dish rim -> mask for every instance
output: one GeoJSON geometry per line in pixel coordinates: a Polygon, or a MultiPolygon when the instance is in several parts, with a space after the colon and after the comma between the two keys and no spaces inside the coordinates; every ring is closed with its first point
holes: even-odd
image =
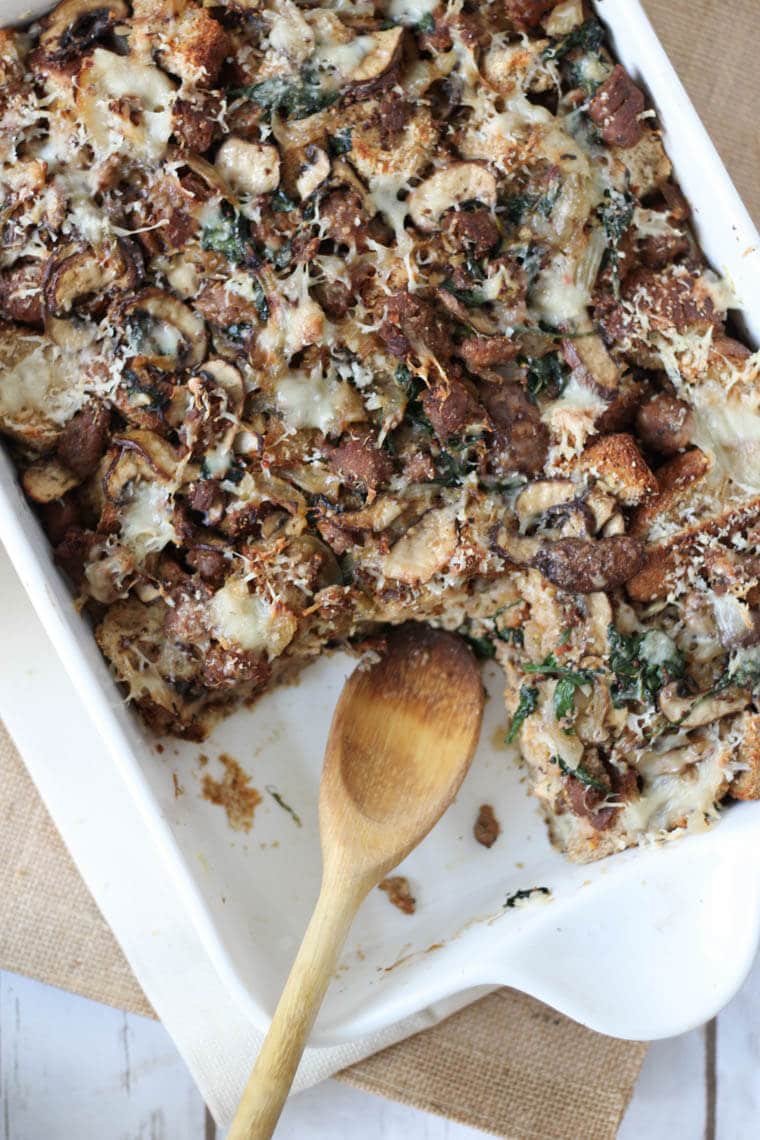
{"type": "MultiPolygon", "coordinates": [[[[265,1027],[270,1017],[241,978],[229,958],[220,933],[134,752],[140,741],[114,681],[100,655],[89,627],[74,611],[70,593],[54,564],[42,532],[15,479],[15,472],[4,449],[0,449],[0,536],[37,612],[66,669],[81,693],[106,747],[137,804],[181,894],[215,969],[248,1012],[256,1027],[265,1027]]],[[[660,77],[681,100],[680,112],[690,118],[690,138],[693,151],[704,160],[706,173],[721,208],[731,220],[738,241],[755,255],[747,259],[748,277],[756,270],[760,284],[760,238],[715,148],[679,80],[639,0],[625,0],[627,46],[635,53],[640,48],[640,73],[649,88],[661,86],[649,81],[660,77]],[[642,66],[645,52],[648,56],[646,69],[642,66]]],[[[735,992],[749,968],[760,937],[760,878],[755,896],[754,933],[745,946],[721,1004],[735,992]]],[[[583,1009],[546,996],[546,987],[537,994],[526,973],[521,987],[592,1027],[610,1033],[610,1027],[584,1015],[583,1009]]],[[[318,1045],[350,1040],[369,1031],[365,1025],[345,1034],[326,1034],[318,1039],[318,1045]]],[[[390,1020],[428,1005],[443,995],[429,992],[390,1020]]],[[[472,977],[459,985],[449,985],[446,994],[483,984],[481,977],[472,977]]],[[[595,0],[602,21],[619,0],[595,0]]],[[[756,315],[746,302],[744,315],[760,330],[760,303],[756,315]]],[[[743,809],[758,816],[754,825],[760,834],[760,804],[743,809]]],[[[625,54],[611,32],[617,55],[625,54]]],[[[638,859],[635,851],[622,858],[638,859]]],[[[39,5],[38,15],[51,6],[39,5]]],[[[652,90],[654,104],[661,102],[652,90]]]]}

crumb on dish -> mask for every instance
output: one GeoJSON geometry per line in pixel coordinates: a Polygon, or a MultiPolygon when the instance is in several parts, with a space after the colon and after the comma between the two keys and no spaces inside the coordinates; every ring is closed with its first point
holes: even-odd
{"type": "Polygon", "coordinates": [[[415,914],[416,908],[416,899],[412,893],[408,879],[403,876],[391,876],[384,879],[377,888],[386,893],[390,903],[403,913],[409,915],[415,914]]]}

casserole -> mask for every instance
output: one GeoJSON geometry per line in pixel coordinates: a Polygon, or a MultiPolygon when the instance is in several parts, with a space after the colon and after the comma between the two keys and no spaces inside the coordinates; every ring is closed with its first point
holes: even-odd
{"type": "MultiPolygon", "coordinates": [[[[558,915],[564,911],[566,899],[564,888],[571,890],[571,884],[580,881],[553,861],[551,855],[548,862],[532,859],[520,871],[530,872],[527,881],[518,882],[512,875],[506,884],[507,894],[510,898],[517,891],[527,891],[536,886],[552,889],[553,901],[551,907],[544,908],[546,914],[552,911],[552,918],[541,920],[532,908],[515,916],[515,907],[504,909],[503,898],[499,904],[494,893],[496,882],[504,879],[506,871],[503,863],[497,866],[490,855],[488,867],[497,877],[486,887],[482,860],[486,856],[481,852],[481,863],[475,861],[470,872],[461,879],[463,884],[473,876],[480,878],[479,889],[469,917],[474,920],[480,916],[481,921],[456,937],[456,929],[452,929],[451,922],[457,909],[461,913],[461,907],[454,907],[451,913],[447,913],[448,929],[444,932],[440,924],[441,910],[435,917],[434,910],[444,899],[453,899],[455,895],[456,869],[460,866],[459,851],[467,851],[466,842],[469,835],[469,827],[465,820],[471,816],[473,807],[469,804],[462,807],[463,815],[458,819],[456,832],[448,831],[449,848],[441,849],[441,857],[432,860],[431,864],[414,864],[418,868],[411,874],[420,880],[420,895],[423,904],[416,922],[415,941],[402,956],[405,960],[388,973],[380,973],[375,989],[381,994],[385,1017],[393,1017],[413,1007],[403,1003],[411,1001],[426,1005],[425,996],[430,1000],[444,991],[440,989],[443,971],[436,963],[446,960],[450,971],[461,970],[460,986],[484,982],[503,980],[502,966],[509,960],[509,955],[498,965],[485,952],[479,956],[477,967],[473,967],[472,939],[475,931],[482,925],[489,931],[497,931],[492,936],[495,945],[500,945],[505,938],[503,931],[505,922],[509,920],[516,948],[525,930],[532,929],[533,933],[556,922],[558,915]],[[442,935],[450,940],[433,954],[422,953],[427,947],[438,946],[442,935]],[[410,975],[413,971],[416,983],[410,987],[410,975]],[[541,880],[548,875],[554,880],[550,883],[541,880]],[[428,901],[424,902],[424,890],[428,891],[428,901]],[[470,969],[463,969],[463,963],[469,964],[470,969]],[[429,931],[428,940],[422,936],[429,931]],[[556,886],[558,881],[565,886],[556,886]],[[458,853],[452,857],[452,850],[458,853]]],[[[293,703],[284,705],[281,711],[302,716],[308,688],[323,679],[327,686],[330,675],[335,685],[336,671],[342,667],[341,662],[337,659],[327,663],[321,662],[318,668],[305,676],[295,698],[289,690],[283,690],[282,694],[273,694],[252,714],[247,714],[250,718],[246,723],[258,725],[265,723],[274,715],[278,703],[292,698],[293,703]]],[[[515,796],[515,802],[502,802],[502,797],[507,794],[508,785],[500,773],[495,778],[492,771],[490,787],[482,784],[482,798],[496,803],[497,813],[506,825],[507,836],[514,837],[517,829],[525,824],[518,823],[520,807],[515,796]],[[498,791],[493,790],[498,784],[498,791]]],[[[721,269],[727,266],[740,294],[743,286],[742,277],[749,264],[751,276],[752,255],[743,260],[731,256],[731,249],[716,245],[719,226],[711,224],[709,232],[701,234],[706,250],[721,269]]],[[[638,26],[639,17],[633,9],[626,13],[625,40],[622,45],[624,61],[636,72],[635,59],[631,57],[632,45],[643,46],[646,30],[645,25],[638,26]]],[[[204,752],[212,752],[218,749],[237,754],[242,757],[240,748],[233,745],[229,734],[235,731],[234,726],[241,714],[237,714],[228,723],[218,728],[204,748],[204,752]]],[[[650,52],[657,65],[651,73],[644,74],[656,99],[662,104],[661,96],[672,82],[672,78],[655,52],[650,52]],[[662,85],[662,94],[658,89],[658,84],[662,85]]],[[[352,968],[347,975],[355,979],[357,975],[372,976],[371,970],[385,970],[391,963],[375,952],[379,949],[375,943],[374,951],[368,953],[366,947],[360,967],[352,968]]],[[[217,933],[226,931],[229,953],[237,959],[239,968],[243,966],[240,946],[235,944],[235,936],[229,928],[229,921],[217,921],[217,933]]],[[[687,113],[685,121],[678,123],[677,118],[669,117],[665,107],[661,105],[663,120],[671,135],[683,136],[689,125],[687,113]]],[[[569,958],[563,973],[562,984],[571,992],[575,989],[579,994],[584,989],[581,980],[572,978],[571,955],[566,953],[563,958],[569,958]]],[[[610,879],[624,874],[622,868],[631,865],[627,856],[626,861],[622,860],[590,880],[595,886],[604,881],[605,874],[610,879]]],[[[336,999],[336,1007],[340,1010],[343,997],[343,1016],[344,1024],[348,1009],[356,1009],[352,997],[345,997],[345,989],[336,999]]],[[[58,615],[65,615],[70,607],[65,594],[61,594],[59,584],[50,582],[51,587],[58,590],[58,615]]],[[[629,904],[633,897],[632,884],[621,879],[615,886],[615,894],[625,894],[629,904]]],[[[131,738],[133,747],[138,738],[134,727],[119,712],[116,717],[131,738]]],[[[615,31],[615,16],[618,6],[606,4],[599,7],[603,16],[607,13],[611,28],[615,31]]],[[[636,857],[638,870],[634,874],[640,874],[640,867],[655,855],[665,863],[666,855],[649,852],[636,857]]],[[[690,190],[686,170],[679,165],[675,149],[671,144],[671,151],[676,159],[676,166],[688,195],[690,190]]],[[[596,1024],[603,1013],[597,1000],[593,1013],[588,1012],[580,1018],[596,1024]]],[[[378,1001],[366,1005],[365,1020],[357,1023],[367,1029],[366,1017],[377,1016],[378,1001]]],[[[744,241],[742,249],[750,247],[751,230],[745,226],[736,231],[744,241]]],[[[286,768],[279,766],[271,778],[273,786],[285,779],[286,768]]],[[[332,1033],[346,1032],[345,1027],[341,1030],[341,1015],[333,1013],[332,1033]]],[[[740,223],[740,208],[734,201],[728,201],[724,217],[734,211],[740,223]]],[[[751,809],[732,812],[730,822],[748,817],[751,809]]],[[[149,766],[149,760],[145,765],[144,773],[154,784],[159,778],[149,766]]],[[[120,748],[120,753],[133,781],[137,773],[120,748]]],[[[525,976],[515,969],[514,980],[526,982],[525,988],[531,989],[525,976]]],[[[108,725],[109,738],[116,743],[116,728],[113,722],[108,725]]],[[[529,827],[529,843],[536,844],[532,849],[542,846],[529,827]]],[[[9,548],[16,548],[18,558],[22,557],[18,543],[14,544],[12,533],[9,540],[9,548]]],[[[498,849],[500,858],[506,858],[506,845],[501,845],[498,849]]],[[[278,915],[278,921],[283,921],[287,931],[289,916],[278,915]]],[[[174,815],[181,814],[181,799],[174,809],[174,815]]],[[[440,830],[435,834],[443,844],[444,831],[440,830]]],[[[473,779],[470,786],[474,795],[478,786],[473,779]]],[[[699,206],[699,196],[691,193],[692,200],[699,206]]],[[[293,802],[294,798],[287,789],[286,800],[293,802]]],[[[256,909],[261,914],[266,913],[266,905],[256,909]]],[[[93,707],[103,703],[93,697],[93,707]]],[[[599,898],[607,893],[599,886],[599,898]]],[[[675,860],[674,856],[668,851],[667,860],[675,860]]],[[[610,899],[605,899],[605,906],[612,906],[610,899]]],[[[289,721],[288,732],[296,727],[289,721]]],[[[209,889],[206,883],[207,904],[209,900],[209,889]]],[[[104,669],[100,665],[100,677],[104,676],[104,669]]],[[[101,726],[106,727],[106,718],[102,719],[101,726]]],[[[100,714],[105,718],[105,711],[101,707],[100,714]]],[[[620,1032],[628,1032],[629,1028],[625,1026],[620,1032]]],[[[73,629],[69,628],[67,637],[71,636],[73,629]]],[[[491,764],[499,758],[491,756],[491,764]]],[[[289,739],[288,744],[292,747],[295,742],[289,739]]],[[[563,1008],[568,1008],[566,997],[563,1008]]],[[[37,549],[38,555],[41,549],[38,542],[37,549]]],[[[684,111],[679,106],[678,115],[684,111]]],[[[552,989],[550,996],[557,996],[552,989]]],[[[226,890],[226,897],[230,897],[230,892],[226,890]]],[[[258,822],[255,833],[258,837],[258,822]]],[[[331,1024],[328,1017],[327,1029],[331,1024]]],[[[489,739],[486,732],[485,743],[489,739]]],[[[261,963],[262,971],[266,964],[261,963]]],[[[92,653],[89,657],[92,664],[92,653]]]]}

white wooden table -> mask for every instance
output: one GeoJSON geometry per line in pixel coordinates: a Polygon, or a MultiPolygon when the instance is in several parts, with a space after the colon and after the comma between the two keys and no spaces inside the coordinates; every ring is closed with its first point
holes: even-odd
{"type": "MultiPolygon", "coordinates": [[[[151,1020],[124,1013],[11,974],[0,972],[0,1140],[221,1140],[190,1077],[163,1028],[151,1020]]],[[[618,1135],[621,1140],[755,1140],[760,1134],[760,962],[742,991],[713,1024],[683,1036],[651,1045],[634,1098],[618,1135]]],[[[484,1133],[378,1098],[331,1081],[290,1100],[278,1132],[279,1140],[471,1140],[484,1133]]]]}

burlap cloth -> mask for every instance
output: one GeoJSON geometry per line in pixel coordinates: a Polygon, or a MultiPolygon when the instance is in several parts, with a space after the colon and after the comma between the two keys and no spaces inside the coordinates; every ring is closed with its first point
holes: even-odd
{"type": "MultiPolygon", "coordinates": [[[[436,1027],[381,1052],[340,1074],[342,1080],[515,1140],[607,1140],[615,1134],[643,1060],[645,1046],[606,1038],[588,1031],[526,996],[504,989],[463,1010],[436,1027]]],[[[124,1009],[154,1015],[117,944],[72,863],[9,738],[0,725],[0,966],[124,1009]]],[[[755,56],[760,40],[756,27],[757,0],[647,0],[646,7],[754,217],[760,220],[760,71],[755,56]]]]}

